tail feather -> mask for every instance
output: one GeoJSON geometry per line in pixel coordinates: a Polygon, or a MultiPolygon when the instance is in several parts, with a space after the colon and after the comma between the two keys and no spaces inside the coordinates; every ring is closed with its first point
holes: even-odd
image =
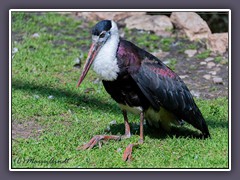
{"type": "Polygon", "coordinates": [[[206,139],[204,138],[209,138],[211,137],[208,127],[204,118],[201,112],[196,105],[193,112],[192,110],[189,116],[189,123],[193,125],[195,128],[199,129],[202,133],[203,138],[206,139]]]}

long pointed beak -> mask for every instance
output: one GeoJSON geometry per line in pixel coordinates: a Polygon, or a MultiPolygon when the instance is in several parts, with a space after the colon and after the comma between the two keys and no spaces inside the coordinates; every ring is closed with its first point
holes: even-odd
{"type": "Polygon", "coordinates": [[[93,62],[97,54],[101,47],[102,46],[98,43],[93,43],[91,46],[90,50],[89,51],[88,56],[83,69],[82,74],[81,73],[77,86],[78,88],[84,79],[91,66],[91,65],[93,62]]]}

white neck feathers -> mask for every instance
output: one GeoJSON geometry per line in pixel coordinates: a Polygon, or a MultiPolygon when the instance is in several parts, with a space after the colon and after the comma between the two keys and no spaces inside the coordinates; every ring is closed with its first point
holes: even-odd
{"type": "Polygon", "coordinates": [[[93,70],[99,75],[101,79],[109,81],[113,81],[113,80],[117,79],[118,71],[119,73],[119,68],[117,64],[117,60],[116,55],[117,50],[119,41],[119,37],[118,30],[116,23],[112,21],[111,35],[106,42],[102,47],[98,53],[93,63],[93,70]]]}

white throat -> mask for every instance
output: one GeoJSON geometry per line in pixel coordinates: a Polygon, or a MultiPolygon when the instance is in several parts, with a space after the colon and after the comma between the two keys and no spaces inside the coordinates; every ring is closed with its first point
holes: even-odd
{"type": "Polygon", "coordinates": [[[112,21],[111,35],[103,46],[98,53],[93,63],[93,70],[99,75],[101,79],[109,81],[113,81],[113,80],[117,79],[118,71],[119,73],[119,68],[117,64],[116,53],[118,47],[119,39],[118,29],[116,23],[112,21]]]}

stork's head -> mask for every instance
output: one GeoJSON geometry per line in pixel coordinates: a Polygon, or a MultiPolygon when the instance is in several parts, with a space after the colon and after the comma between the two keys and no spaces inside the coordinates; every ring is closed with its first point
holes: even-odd
{"type": "Polygon", "coordinates": [[[82,73],[78,82],[77,87],[79,86],[85,77],[92,64],[97,56],[99,52],[104,46],[109,40],[110,42],[111,37],[117,36],[118,38],[118,30],[117,26],[115,22],[110,20],[103,20],[99,22],[92,28],[92,44],[89,51],[88,56],[85,63],[82,73]]]}

